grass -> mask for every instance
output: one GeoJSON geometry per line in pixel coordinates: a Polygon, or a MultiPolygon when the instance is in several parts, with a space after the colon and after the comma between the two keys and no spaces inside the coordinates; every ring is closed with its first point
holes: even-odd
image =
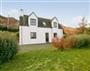
{"type": "Polygon", "coordinates": [[[20,49],[19,53],[18,53],[14,59],[9,62],[4,64],[0,66],[0,71],[90,71],[90,48],[84,49],[74,49],[66,50],[62,52],[58,50],[54,50],[51,46],[50,44],[44,44],[42,45],[33,45],[21,46],[20,49]]]}

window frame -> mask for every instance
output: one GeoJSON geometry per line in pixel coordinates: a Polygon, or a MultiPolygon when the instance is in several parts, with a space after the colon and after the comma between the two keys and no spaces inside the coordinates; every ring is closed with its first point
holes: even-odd
{"type": "Polygon", "coordinates": [[[57,22],[53,22],[53,27],[56,28],[58,27],[57,22]]]}
{"type": "Polygon", "coordinates": [[[30,25],[35,26],[36,26],[36,19],[32,18],[30,18],[30,25]]]}

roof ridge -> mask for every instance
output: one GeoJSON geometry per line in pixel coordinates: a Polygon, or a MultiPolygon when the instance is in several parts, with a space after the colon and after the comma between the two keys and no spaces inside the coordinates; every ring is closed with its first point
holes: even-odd
{"type": "Polygon", "coordinates": [[[49,20],[51,21],[51,19],[43,17],[37,17],[39,18],[49,20]]]}

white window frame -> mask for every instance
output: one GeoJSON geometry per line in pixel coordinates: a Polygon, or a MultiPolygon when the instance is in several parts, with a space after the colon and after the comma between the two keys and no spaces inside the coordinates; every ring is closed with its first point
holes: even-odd
{"type": "Polygon", "coordinates": [[[32,18],[30,18],[30,25],[35,26],[36,26],[36,19],[32,18]]]}
{"type": "Polygon", "coordinates": [[[57,22],[53,22],[53,27],[56,28],[57,28],[57,22]]]}

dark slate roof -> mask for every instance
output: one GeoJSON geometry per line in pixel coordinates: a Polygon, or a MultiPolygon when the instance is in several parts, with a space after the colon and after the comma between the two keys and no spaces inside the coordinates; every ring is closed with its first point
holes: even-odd
{"type": "Polygon", "coordinates": [[[63,29],[63,27],[59,22],[58,27],[59,29],[63,29]]]}
{"type": "Polygon", "coordinates": [[[39,22],[38,27],[45,27],[43,28],[47,27],[45,28],[51,28],[51,20],[50,19],[42,18],[38,17],[38,24],[39,22]]]}
{"type": "MultiPolygon", "coordinates": [[[[38,27],[47,28],[52,28],[51,23],[51,21],[53,20],[44,18],[38,17],[37,16],[38,20],[38,27]]],[[[24,17],[20,16],[20,25],[24,26],[28,26],[28,15],[27,15],[22,16],[24,17]],[[24,20],[23,21],[23,19],[24,19],[24,20]]],[[[62,27],[58,22],[58,28],[61,29],[62,29],[62,27]]]]}

